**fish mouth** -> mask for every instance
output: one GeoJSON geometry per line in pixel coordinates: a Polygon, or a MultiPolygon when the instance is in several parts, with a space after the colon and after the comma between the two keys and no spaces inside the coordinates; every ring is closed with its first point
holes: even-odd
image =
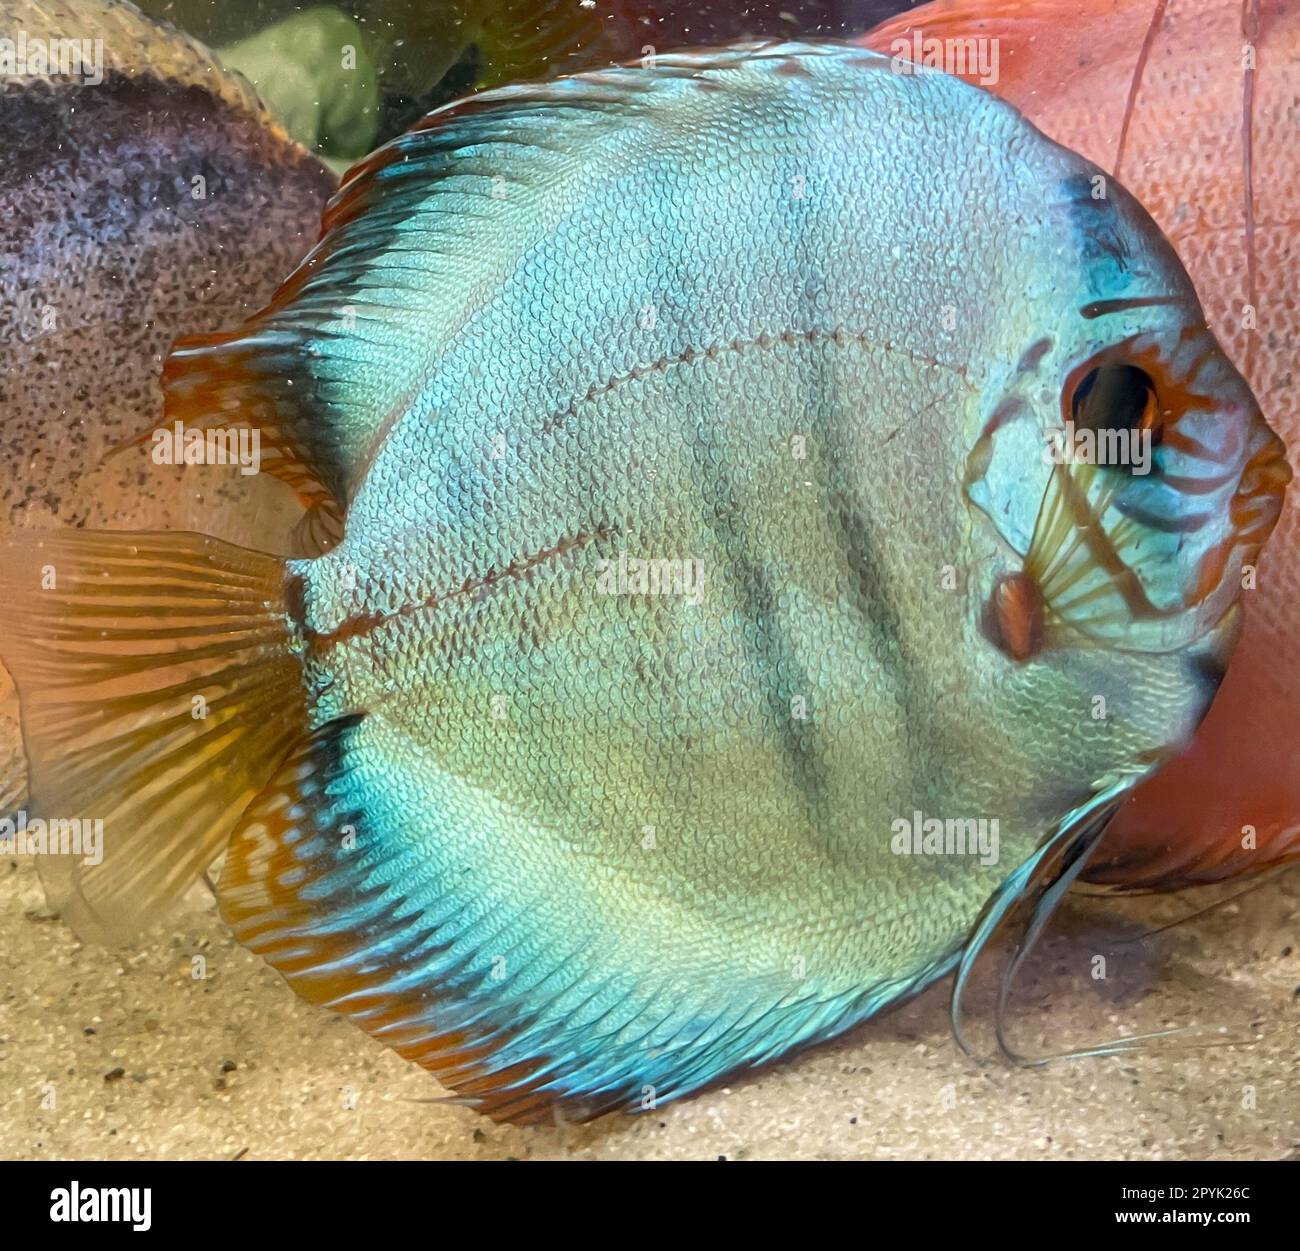
{"type": "Polygon", "coordinates": [[[1282,441],[1267,424],[1251,392],[1204,326],[1185,329],[1172,348],[1151,332],[1131,336],[1079,363],[1066,379],[1061,398],[1063,425],[1077,437],[1080,425],[1099,448],[1107,437],[1112,448],[1146,449],[1135,464],[1078,454],[1073,444],[1054,466],[1025,563],[1054,619],[1080,635],[1119,649],[1149,652],[1183,649],[1217,627],[1234,605],[1252,566],[1278,519],[1291,473],[1282,441]]]}

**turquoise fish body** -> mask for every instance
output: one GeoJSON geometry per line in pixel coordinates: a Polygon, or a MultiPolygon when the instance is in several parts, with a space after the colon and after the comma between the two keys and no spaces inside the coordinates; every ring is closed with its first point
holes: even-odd
{"type": "Polygon", "coordinates": [[[655,1105],[850,1026],[955,967],[989,905],[1025,891],[1054,848],[1185,739],[1208,704],[1236,622],[1232,569],[1257,548],[1275,510],[1277,442],[1206,330],[1187,278],[1148,218],[1118,187],[1094,199],[1091,166],[1045,139],[1002,103],[941,75],[901,76],[885,59],[835,45],[778,45],[702,53],[481,96],[426,121],[344,181],[322,244],[269,310],[238,333],[180,347],[168,365],[169,415],[252,414],[316,480],[304,494],[336,512],[339,541],[320,557],[281,564],[203,544],[191,558],[222,586],[236,579],[268,630],[283,629],[302,708],[256,728],[266,778],[237,822],[221,883],[223,915],[308,998],[344,1012],[493,1116],[517,1120],[655,1105]],[[1121,354],[1182,394],[1151,476],[1053,465],[1041,452],[1080,368],[1121,354]],[[1019,579],[1030,581],[1031,654],[1010,645],[1019,579]]]}

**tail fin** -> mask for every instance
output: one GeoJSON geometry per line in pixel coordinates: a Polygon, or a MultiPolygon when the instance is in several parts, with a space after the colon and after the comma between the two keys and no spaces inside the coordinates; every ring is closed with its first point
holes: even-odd
{"type": "Polygon", "coordinates": [[[67,532],[34,540],[31,534],[0,547],[0,601],[7,605],[0,654],[18,686],[30,784],[27,842],[47,834],[51,850],[70,831],[93,831],[91,853],[39,855],[48,900],[83,939],[105,943],[121,942],[172,905],[221,851],[235,821],[306,726],[306,701],[286,593],[287,571],[280,560],[195,534],[67,532]]]}

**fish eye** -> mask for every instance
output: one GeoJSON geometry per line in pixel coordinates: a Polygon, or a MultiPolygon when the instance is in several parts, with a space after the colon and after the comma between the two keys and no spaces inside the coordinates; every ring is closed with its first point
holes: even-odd
{"type": "Polygon", "coordinates": [[[1070,401],[1071,414],[1076,429],[1101,433],[1106,431],[1115,432],[1149,431],[1153,442],[1159,442],[1160,428],[1159,402],[1154,380],[1142,369],[1131,364],[1109,363],[1092,368],[1079,382],[1070,401]]]}

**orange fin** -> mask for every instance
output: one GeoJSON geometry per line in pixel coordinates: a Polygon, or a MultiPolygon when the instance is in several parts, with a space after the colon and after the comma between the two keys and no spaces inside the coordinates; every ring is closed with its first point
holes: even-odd
{"type": "MultiPolygon", "coordinates": [[[[262,469],[290,485],[306,508],[317,513],[313,528],[326,532],[341,531],[346,492],[337,452],[329,440],[328,427],[315,418],[311,377],[302,368],[302,345],[292,341],[275,350],[261,347],[255,328],[263,313],[246,326],[233,331],[180,339],[167,359],[161,379],[165,397],[164,419],[158,428],[165,431],[178,421],[186,431],[250,427],[259,433],[262,469]]],[[[137,446],[153,437],[153,427],[130,442],[137,446]]]]}
{"type": "Polygon", "coordinates": [[[277,559],[194,534],[68,532],[0,546],[0,586],[10,610],[0,653],[18,688],[31,783],[30,820],[77,822],[100,844],[89,852],[39,857],[50,903],[83,938],[99,942],[121,942],[176,901],[222,849],[233,823],[305,723],[305,701],[285,595],[285,566],[277,559]]]}

